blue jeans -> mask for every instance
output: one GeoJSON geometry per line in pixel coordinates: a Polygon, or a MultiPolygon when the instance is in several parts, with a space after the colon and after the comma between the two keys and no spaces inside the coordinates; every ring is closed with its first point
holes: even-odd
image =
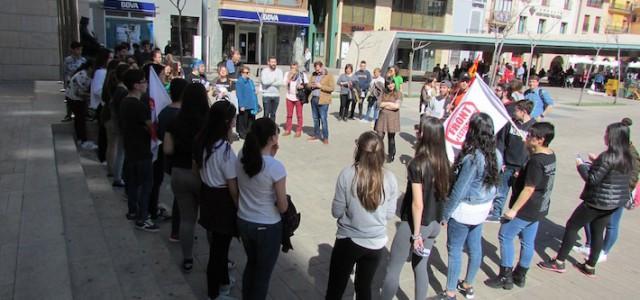
{"type": "MultiPolygon", "coordinates": [[[[604,241],[603,249],[604,254],[608,254],[617,240],[619,231],[619,226],[624,208],[620,207],[614,211],[606,227],[604,241]]],[[[585,246],[590,246],[591,238],[591,233],[590,226],[584,226],[585,231],[586,241],[585,246]]]]}
{"type": "Polygon", "coordinates": [[[530,222],[516,217],[512,220],[506,222],[501,225],[498,236],[500,244],[500,253],[501,261],[500,266],[505,267],[512,268],[514,263],[514,247],[513,240],[519,235],[521,247],[519,265],[524,268],[529,268],[534,254],[534,245],[539,223],[538,221],[530,222]]]}
{"type": "Polygon", "coordinates": [[[367,104],[367,111],[363,119],[370,121],[375,121],[378,117],[379,110],[377,101],[373,100],[375,101],[368,101],[367,104]]]}
{"type": "Polygon", "coordinates": [[[473,285],[474,280],[482,262],[482,223],[477,225],[468,225],[459,223],[451,217],[448,222],[447,229],[448,268],[447,279],[447,285],[446,290],[452,292],[456,291],[457,282],[459,277],[461,266],[461,258],[464,246],[466,245],[469,257],[468,265],[465,280],[469,285],[473,285]]]}
{"type": "Polygon", "coordinates": [[[148,208],[153,180],[152,167],[152,163],[151,159],[145,159],[136,161],[127,160],[125,163],[125,173],[126,185],[125,189],[128,200],[128,213],[137,215],[137,221],[144,221],[149,217],[148,208]]]}
{"type": "Polygon", "coordinates": [[[517,169],[513,167],[506,166],[504,172],[501,173],[501,182],[499,187],[498,192],[493,202],[493,206],[489,216],[498,218],[502,216],[505,201],[508,196],[510,188],[512,184],[512,178],[517,169]]]}
{"type": "Polygon", "coordinates": [[[319,97],[313,96],[311,99],[311,105],[314,124],[314,136],[319,139],[323,140],[328,139],[329,135],[328,130],[328,122],[327,118],[329,105],[319,105],[319,97]],[[320,126],[323,126],[321,131],[320,126]]]}
{"type": "Polygon", "coordinates": [[[242,292],[242,298],[249,300],[262,300],[266,299],[271,276],[279,255],[282,232],[282,221],[275,224],[259,224],[246,221],[239,218],[237,220],[239,234],[243,244],[247,258],[247,262],[243,273],[242,292]]]}
{"type": "Polygon", "coordinates": [[[271,119],[275,122],[276,120],[276,113],[279,103],[279,97],[275,96],[263,96],[263,108],[264,110],[263,117],[267,117],[271,119]]]}

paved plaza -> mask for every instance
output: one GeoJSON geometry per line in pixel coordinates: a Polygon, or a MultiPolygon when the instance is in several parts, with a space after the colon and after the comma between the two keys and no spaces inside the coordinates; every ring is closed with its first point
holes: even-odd
{"type": "MultiPolygon", "coordinates": [[[[0,299],[206,299],[206,268],[208,249],[205,232],[198,226],[195,244],[196,259],[193,273],[183,274],[180,269],[181,257],[180,244],[168,242],[170,221],[160,223],[161,231],[155,234],[138,231],[125,219],[126,205],[123,189],[112,189],[104,165],[97,162],[95,153],[76,150],[71,123],[58,123],[64,114],[60,86],[54,82],[36,82],[32,84],[0,84],[0,229],[0,299]]],[[[281,137],[278,157],[287,168],[287,190],[302,215],[301,225],[292,239],[294,250],[280,255],[271,282],[269,299],[323,299],[328,277],[330,256],[335,237],[336,226],[330,210],[336,178],[341,169],[352,162],[355,140],[361,132],[372,129],[370,124],[356,121],[340,122],[335,117],[339,100],[334,98],[329,117],[330,145],[307,141],[306,138],[281,137]]],[[[538,235],[534,262],[554,255],[559,247],[565,222],[580,200],[578,196],[583,186],[575,168],[575,153],[599,153],[604,149],[603,138],[605,125],[629,116],[637,123],[632,128],[632,140],[640,143],[640,103],[620,98],[617,105],[609,105],[613,99],[586,95],[582,106],[576,106],[579,90],[549,88],[558,105],[547,119],[556,125],[556,137],[551,146],[556,151],[558,166],[550,213],[542,223],[538,235]]],[[[640,261],[635,257],[640,251],[639,211],[625,211],[622,221],[620,238],[606,261],[597,266],[598,279],[590,279],[570,267],[565,275],[541,271],[534,266],[528,275],[527,286],[509,291],[488,289],[482,282],[496,274],[499,255],[497,236],[499,224],[485,224],[483,238],[484,260],[475,285],[477,299],[619,299],[636,297],[635,285],[640,277],[640,261]]],[[[398,150],[395,163],[386,165],[396,176],[403,192],[406,184],[405,163],[412,157],[413,126],[417,121],[417,98],[406,98],[401,109],[402,132],[396,138],[398,150]]],[[[446,282],[446,234],[440,233],[430,259],[430,297],[441,291],[446,282]]],[[[233,240],[230,257],[238,264],[232,272],[237,281],[231,295],[239,298],[244,255],[240,242],[233,240]]],[[[402,271],[397,299],[412,299],[414,283],[409,263],[402,271]]],[[[170,206],[172,199],[169,177],[165,177],[160,200],[170,206]]],[[[305,134],[312,131],[310,108],[304,107],[305,134]]],[[[389,247],[399,218],[395,218],[388,223],[389,247]]],[[[385,271],[384,262],[377,273],[374,286],[379,288],[385,271]]],[[[281,100],[277,120],[280,124],[285,122],[285,104],[281,100]]],[[[349,283],[345,299],[353,299],[353,284],[349,283]]],[[[582,261],[582,255],[571,253],[575,260],[582,261]]],[[[239,150],[242,143],[234,143],[234,149],[239,150]]]]}

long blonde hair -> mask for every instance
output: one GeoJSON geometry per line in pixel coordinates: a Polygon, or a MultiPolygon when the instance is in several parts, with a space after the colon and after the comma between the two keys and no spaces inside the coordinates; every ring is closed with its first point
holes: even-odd
{"type": "Polygon", "coordinates": [[[355,152],[354,166],[356,170],[356,174],[354,181],[357,196],[361,204],[366,210],[371,212],[376,210],[382,202],[384,191],[383,187],[384,177],[384,172],[383,168],[385,157],[383,141],[379,135],[373,131],[369,131],[361,134],[357,141],[357,146],[355,152]]]}

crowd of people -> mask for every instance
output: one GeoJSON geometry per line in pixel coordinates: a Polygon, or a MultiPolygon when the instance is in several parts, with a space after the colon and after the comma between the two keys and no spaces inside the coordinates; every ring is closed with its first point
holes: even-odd
{"type": "MultiPolygon", "coordinates": [[[[427,76],[420,95],[414,157],[407,164],[407,183],[403,200],[396,176],[384,166],[395,158],[395,134],[401,131],[400,120],[403,80],[396,65],[389,68],[384,76],[378,67],[370,73],[364,60],[356,73],[350,63],[336,80],[318,60],[309,76],[294,62],[284,74],[272,56],[261,73],[259,85],[253,82],[250,67],[243,65],[237,50],[217,66],[218,78],[209,81],[202,61],[195,61],[186,73],[177,59],[143,45],[143,54],[130,56],[126,45],[119,45],[114,52],[101,48],[92,59],[82,58],[82,44],[72,43],[70,56],[65,59],[65,96],[80,148],[97,151],[99,160],[107,162],[107,170],[115,188],[124,187],[129,207],[126,216],[138,230],[158,232],[157,220],[171,217],[170,241],[181,243],[183,272],[192,271],[195,224],[206,229],[210,249],[207,270],[208,298],[227,300],[235,280],[228,273],[235,263],[228,259],[231,240],[238,236],[248,258],[242,277],[242,299],[265,299],[275,264],[293,226],[289,217],[294,209],[287,192],[285,163],[277,159],[280,137],[302,137],[304,104],[310,103],[314,127],[308,139],[329,144],[328,111],[334,89],[341,97],[337,119],[343,122],[353,119],[371,123],[373,130],[362,133],[356,141],[354,160],[339,173],[330,210],[338,226],[330,262],[326,299],[341,299],[354,268],[356,299],[369,299],[378,294],[384,299],[392,299],[398,289],[400,272],[409,255],[415,277],[415,299],[426,299],[429,281],[427,270],[431,249],[443,230],[447,235],[448,262],[446,287],[437,299],[455,299],[458,291],[469,300],[475,297],[475,278],[482,260],[483,223],[499,221],[500,273],[484,283],[489,287],[507,289],[525,285],[526,275],[532,262],[538,227],[549,211],[556,172],[556,153],[549,147],[555,136],[555,126],[544,120],[555,104],[547,91],[539,87],[539,77],[528,76],[528,90],[523,92],[523,82],[519,77],[497,85],[494,92],[514,121],[496,132],[490,115],[478,112],[472,116],[461,152],[450,162],[445,149],[444,120],[458,107],[468,90],[474,75],[460,71],[454,84],[449,76],[427,76]],[[156,72],[173,102],[161,110],[154,124],[148,91],[150,72],[156,72]],[[400,221],[392,241],[382,287],[371,286],[388,241],[387,222],[393,217],[400,199],[400,221]],[[158,207],[159,190],[165,174],[170,174],[174,199],[170,217],[158,207]],[[89,109],[95,112],[99,127],[97,145],[87,138],[86,122],[89,109]],[[286,120],[282,134],[276,120],[282,86],[286,92],[286,120]],[[469,256],[466,275],[461,281],[462,254],[465,247],[469,256]],[[513,241],[517,236],[521,241],[520,255],[516,265],[513,241]],[[241,138],[242,149],[236,154],[230,144],[241,138]],[[152,152],[152,141],[163,141],[157,153],[152,152]],[[297,122],[294,132],[293,117],[295,112],[297,122]],[[262,106],[257,100],[261,90],[262,106]]],[[[616,240],[622,212],[636,186],[640,164],[638,153],[630,140],[630,118],[608,125],[604,138],[607,151],[576,160],[578,172],[585,182],[580,204],[569,219],[557,257],[537,264],[541,269],[564,273],[566,260],[577,239],[577,232],[584,227],[587,232],[587,244],[574,250],[588,254],[587,262],[576,265],[583,274],[594,277],[596,264],[606,258],[616,240]]]]}

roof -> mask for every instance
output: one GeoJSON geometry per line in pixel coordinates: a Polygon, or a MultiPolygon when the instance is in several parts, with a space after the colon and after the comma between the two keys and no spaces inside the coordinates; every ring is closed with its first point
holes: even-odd
{"type": "MultiPolygon", "coordinates": [[[[509,35],[503,46],[503,52],[528,53],[530,49],[532,40],[536,43],[535,53],[578,54],[594,55],[597,48],[601,48],[601,55],[616,55],[619,47],[623,56],[636,55],[640,52],[640,35],[624,34],[617,35],[619,41],[616,45],[616,35],[598,34],[588,34],[582,35],[576,34],[534,35],[530,36],[521,34],[509,35]]],[[[496,40],[495,34],[459,34],[439,33],[396,31],[396,38],[402,40],[431,41],[430,48],[435,48],[457,50],[484,51],[493,51],[496,40]]]]}

